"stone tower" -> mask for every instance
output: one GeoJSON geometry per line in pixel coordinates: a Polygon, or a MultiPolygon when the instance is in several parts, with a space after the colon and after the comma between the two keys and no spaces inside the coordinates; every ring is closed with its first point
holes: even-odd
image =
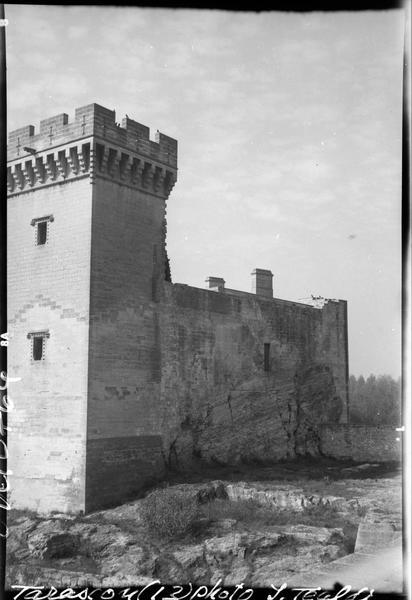
{"type": "Polygon", "coordinates": [[[119,497],[140,489],[162,474],[163,465],[157,401],[161,381],[158,313],[155,307],[162,298],[168,263],[165,248],[165,203],[177,178],[177,141],[159,132],[153,142],[149,137],[149,128],[127,117],[117,125],[114,112],[94,103],[76,110],[72,123],[64,113],[41,121],[38,134],[30,124],[9,134],[8,285],[9,329],[11,336],[8,373],[22,379],[14,385],[14,409],[9,416],[9,439],[10,497],[13,508],[28,508],[43,512],[54,510],[77,512],[116,502],[119,497]]]}

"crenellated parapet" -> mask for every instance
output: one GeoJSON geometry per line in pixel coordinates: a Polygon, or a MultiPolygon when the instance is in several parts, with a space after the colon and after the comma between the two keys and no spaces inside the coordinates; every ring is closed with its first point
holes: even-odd
{"type": "Polygon", "coordinates": [[[150,129],[126,116],[121,125],[115,122],[115,112],[95,104],[76,109],[74,122],[70,123],[67,115],[63,114],[41,121],[37,135],[32,125],[12,131],[9,136],[7,181],[10,195],[25,192],[35,188],[64,182],[88,176],[92,184],[98,176],[124,185],[139,189],[164,198],[168,196],[176,181],[177,171],[177,141],[157,131],[155,142],[150,140],[150,129]]]}
{"type": "Polygon", "coordinates": [[[43,186],[66,181],[89,175],[91,163],[90,158],[92,153],[91,148],[91,141],[85,143],[81,143],[61,149],[57,148],[25,156],[21,161],[17,160],[9,161],[7,172],[7,182],[9,195],[19,193],[43,186]]]}

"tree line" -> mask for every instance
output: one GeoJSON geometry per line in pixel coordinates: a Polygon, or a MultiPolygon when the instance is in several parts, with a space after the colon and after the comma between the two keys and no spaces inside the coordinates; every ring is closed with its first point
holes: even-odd
{"type": "Polygon", "coordinates": [[[349,379],[349,392],[350,422],[355,425],[366,425],[373,426],[386,425],[399,426],[401,423],[401,381],[399,377],[397,380],[388,375],[384,375],[376,376],[372,374],[366,380],[362,375],[357,378],[352,374],[349,379]]]}

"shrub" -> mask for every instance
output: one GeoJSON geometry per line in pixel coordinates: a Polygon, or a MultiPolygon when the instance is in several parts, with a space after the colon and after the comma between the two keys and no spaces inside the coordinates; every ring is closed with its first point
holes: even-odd
{"type": "Polygon", "coordinates": [[[198,505],[195,497],[181,490],[174,490],[165,488],[153,491],[143,500],[141,513],[142,521],[151,533],[159,537],[172,537],[186,533],[192,526],[198,514],[198,505]]]}

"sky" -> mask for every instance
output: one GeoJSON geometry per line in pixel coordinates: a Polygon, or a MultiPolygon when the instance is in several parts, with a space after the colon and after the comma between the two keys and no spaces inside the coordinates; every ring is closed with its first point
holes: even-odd
{"type": "Polygon", "coordinates": [[[278,12],[250,13],[208,10],[74,6],[6,5],[7,28],[8,128],[12,130],[66,111],[72,120],[75,108],[95,102],[115,111],[119,123],[126,114],[151,128],[176,138],[179,143],[179,177],[167,204],[168,238],[167,244],[173,281],[204,288],[206,276],[223,277],[229,288],[251,291],[251,272],[255,267],[273,270],[275,297],[305,302],[312,295],[348,300],[350,374],[388,374],[398,378],[401,372],[401,229],[402,64],[404,24],[403,10],[307,13],[278,12]]]}

